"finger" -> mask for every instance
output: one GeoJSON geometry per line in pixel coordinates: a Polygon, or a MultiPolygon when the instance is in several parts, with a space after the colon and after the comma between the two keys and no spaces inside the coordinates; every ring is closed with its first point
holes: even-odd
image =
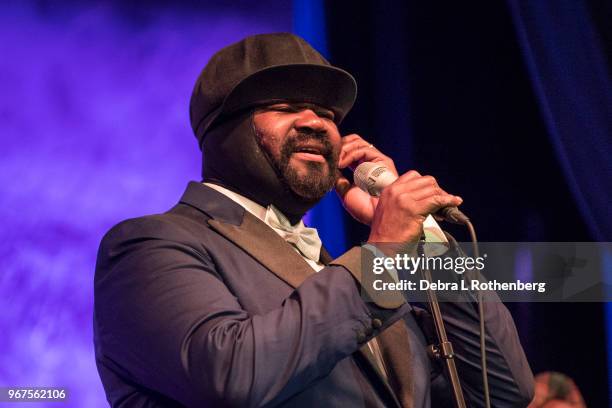
{"type": "Polygon", "coordinates": [[[458,206],[464,201],[461,197],[446,193],[440,190],[432,189],[427,189],[425,190],[418,190],[410,193],[412,198],[416,201],[420,201],[432,199],[436,200],[439,197],[450,198],[453,202],[453,206],[458,206]]]}
{"type": "Polygon", "coordinates": [[[425,215],[433,213],[440,209],[440,208],[452,206],[458,206],[463,202],[460,197],[447,194],[434,194],[421,199],[416,199],[413,193],[405,192],[398,195],[398,201],[409,204],[413,211],[419,214],[425,215]]]}
{"type": "Polygon", "coordinates": [[[352,199],[356,201],[364,202],[369,201],[375,198],[352,183],[351,186],[346,192],[345,190],[344,201],[352,199]]]}
{"type": "Polygon", "coordinates": [[[422,200],[436,195],[443,194],[447,194],[437,187],[425,186],[423,187],[407,189],[406,188],[405,193],[410,193],[411,198],[416,201],[422,200]]]}
{"type": "Polygon", "coordinates": [[[374,151],[365,147],[361,147],[359,148],[345,152],[340,156],[339,161],[339,167],[343,168],[348,167],[353,169],[360,164],[367,161],[385,164],[386,167],[390,160],[391,159],[386,158],[382,153],[374,151]]]}
{"type": "Polygon", "coordinates": [[[341,157],[346,154],[358,149],[363,148],[372,148],[370,144],[363,140],[359,139],[360,140],[355,140],[344,143],[343,144],[341,148],[341,157]]]}
{"type": "Polygon", "coordinates": [[[409,181],[418,178],[423,177],[415,170],[411,170],[399,176],[398,179],[393,183],[396,184],[404,184],[409,181]]]}
{"type": "Polygon", "coordinates": [[[362,140],[355,140],[342,145],[341,150],[340,157],[341,159],[355,151],[359,150],[360,149],[374,149],[373,146],[362,140]]]}
{"type": "Polygon", "coordinates": [[[338,166],[340,169],[348,167],[353,168],[362,163],[367,161],[384,163],[390,170],[394,171],[395,169],[390,159],[375,148],[371,148],[368,146],[360,146],[360,147],[347,152],[340,158],[338,166]]]}
{"type": "Polygon", "coordinates": [[[412,179],[406,179],[402,182],[395,182],[392,188],[394,189],[393,193],[397,195],[409,193],[415,200],[421,199],[438,194],[447,194],[445,191],[438,187],[427,182],[423,182],[419,175],[412,179]]]}
{"type": "Polygon", "coordinates": [[[361,147],[365,147],[374,148],[374,146],[369,142],[359,137],[350,139],[346,138],[343,138],[342,143],[342,150],[347,151],[348,151],[361,147]]]}
{"type": "Polygon", "coordinates": [[[345,143],[346,143],[357,140],[364,140],[362,137],[357,134],[350,134],[343,137],[342,138],[342,142],[345,143]]]}
{"type": "Polygon", "coordinates": [[[337,172],[338,176],[335,185],[335,190],[341,200],[343,200],[346,194],[351,188],[352,187],[351,182],[338,171],[337,172]]]}
{"type": "Polygon", "coordinates": [[[441,191],[443,191],[439,186],[434,178],[430,176],[418,176],[413,178],[407,178],[411,181],[408,183],[404,183],[404,180],[402,180],[401,184],[405,184],[406,191],[412,191],[416,190],[429,188],[438,189],[441,191]]]}
{"type": "Polygon", "coordinates": [[[463,201],[461,197],[451,194],[446,191],[440,187],[435,178],[431,176],[422,176],[422,177],[413,179],[410,183],[406,183],[406,192],[412,192],[415,199],[421,199],[431,195],[441,194],[442,195],[450,195],[458,198],[463,201]]]}
{"type": "Polygon", "coordinates": [[[421,200],[416,201],[416,206],[422,206],[427,209],[428,214],[436,211],[441,208],[459,206],[462,202],[461,198],[459,197],[448,194],[438,194],[426,198],[421,200]]]}
{"type": "Polygon", "coordinates": [[[341,142],[343,146],[361,143],[367,145],[371,145],[371,143],[356,135],[349,135],[351,136],[346,136],[342,138],[341,142]],[[351,137],[354,136],[356,137],[351,137]]]}

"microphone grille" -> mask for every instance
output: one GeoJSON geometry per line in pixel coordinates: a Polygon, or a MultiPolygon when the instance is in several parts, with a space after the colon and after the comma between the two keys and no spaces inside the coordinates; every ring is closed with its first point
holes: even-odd
{"type": "Polygon", "coordinates": [[[370,187],[372,187],[376,180],[375,177],[379,176],[383,172],[387,170],[385,166],[371,162],[363,162],[356,167],[353,175],[354,179],[354,183],[362,190],[370,192],[370,187]]]}

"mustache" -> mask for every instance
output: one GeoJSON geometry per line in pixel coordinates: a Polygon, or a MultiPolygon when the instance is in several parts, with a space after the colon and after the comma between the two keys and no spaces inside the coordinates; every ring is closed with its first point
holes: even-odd
{"type": "Polygon", "coordinates": [[[296,132],[295,136],[288,138],[283,145],[281,149],[283,154],[289,155],[294,152],[299,150],[300,147],[313,141],[317,143],[317,145],[321,147],[321,154],[327,158],[333,158],[336,154],[334,147],[329,140],[327,133],[323,131],[305,131],[301,130],[301,131],[296,132]]]}

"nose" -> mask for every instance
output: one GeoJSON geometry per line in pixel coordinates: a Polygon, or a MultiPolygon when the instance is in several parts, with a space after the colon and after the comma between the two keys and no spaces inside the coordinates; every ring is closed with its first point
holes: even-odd
{"type": "Polygon", "coordinates": [[[304,130],[309,129],[315,131],[321,131],[325,130],[324,120],[319,116],[311,109],[305,109],[299,112],[298,111],[298,116],[293,125],[299,130],[304,130]]]}

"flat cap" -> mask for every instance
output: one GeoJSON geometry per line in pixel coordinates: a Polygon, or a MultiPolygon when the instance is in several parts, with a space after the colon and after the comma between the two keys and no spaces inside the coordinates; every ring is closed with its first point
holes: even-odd
{"type": "Polygon", "coordinates": [[[250,36],[215,53],[199,76],[193,90],[190,103],[190,122],[200,146],[208,130],[225,115],[250,107],[287,101],[306,102],[318,104],[335,112],[335,122],[339,123],[351,109],[356,97],[357,88],[355,79],[347,72],[332,65],[303,39],[291,33],[276,33],[250,36]]]}

